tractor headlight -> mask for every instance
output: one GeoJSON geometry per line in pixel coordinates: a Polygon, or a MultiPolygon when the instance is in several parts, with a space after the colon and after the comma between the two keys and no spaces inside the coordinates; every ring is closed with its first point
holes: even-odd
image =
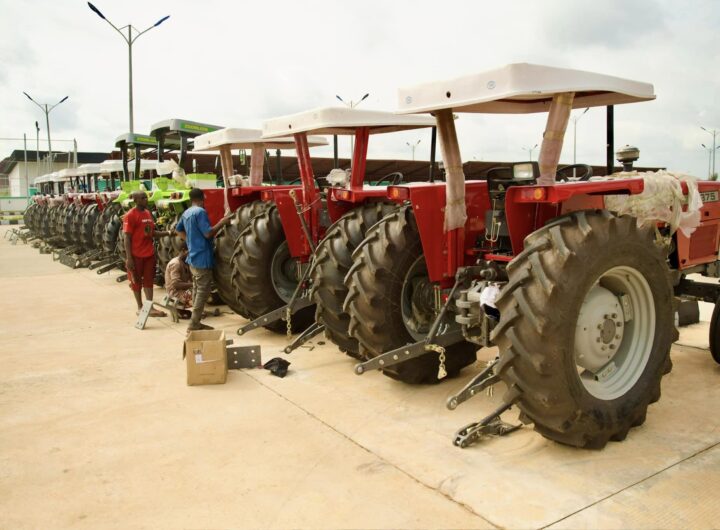
{"type": "Polygon", "coordinates": [[[535,168],[538,167],[534,164],[529,162],[527,163],[521,163],[512,165],[513,173],[513,180],[519,180],[523,181],[528,180],[532,180],[536,178],[535,168]]]}

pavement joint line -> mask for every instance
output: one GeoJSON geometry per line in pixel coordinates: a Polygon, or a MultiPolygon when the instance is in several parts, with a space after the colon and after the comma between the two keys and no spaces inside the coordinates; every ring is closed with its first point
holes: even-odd
{"type": "Polygon", "coordinates": [[[720,446],[720,440],[704,448],[699,450],[694,453],[671,464],[629,485],[598,500],[593,502],[582,508],[570,513],[559,519],[539,528],[545,529],[557,524],[596,505],[605,501],[621,493],[661,474],[668,470],[673,468],[685,462],[717,447],[720,446]]]}
{"type": "Polygon", "coordinates": [[[453,498],[439,489],[423,482],[396,464],[382,457],[370,449],[336,428],[308,410],[299,404],[291,400],[273,388],[269,386],[251,374],[246,373],[246,375],[281,398],[348,441],[397,471],[422,487],[441,495],[454,504],[458,505],[463,509],[487,523],[498,529],[502,529],[502,526],[491,521],[484,516],[478,513],[469,505],[453,498]]]}

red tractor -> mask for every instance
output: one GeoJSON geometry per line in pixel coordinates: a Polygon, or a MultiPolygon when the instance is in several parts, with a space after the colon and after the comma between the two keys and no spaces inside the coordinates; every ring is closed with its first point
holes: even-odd
{"type": "MultiPolygon", "coordinates": [[[[515,63],[494,71],[399,90],[400,113],[429,112],[436,117],[447,183],[389,187],[387,196],[403,206],[371,229],[355,254],[355,263],[347,279],[351,334],[358,340],[365,361],[355,367],[359,374],[375,368],[412,383],[443,378],[459,349],[498,346],[499,357],[447,402],[450,409],[501,380],[507,386],[502,405],[487,417],[456,432],[454,443],[464,448],[489,432],[501,434],[516,428],[501,421],[499,416],[514,404],[521,410],[521,419],[546,437],[571,446],[601,448],[610,440],[623,440],[631,428],[644,423],[648,405],[660,399],[660,378],[671,370],[670,347],[678,335],[674,324],[676,298],[717,302],[720,290],[717,284],[695,283],[685,277],[691,273],[719,277],[720,183],[701,181],[664,172],[612,174],[614,105],[655,99],[652,85],[594,73],[515,63]],[[486,180],[465,182],[453,113],[549,113],[538,161],[489,172],[486,180]],[[608,176],[593,177],[589,166],[557,167],[571,109],[606,106],[608,119],[608,176]]],[[[710,330],[712,355],[720,361],[717,304],[710,330]]]]}
{"type": "Polygon", "coordinates": [[[284,350],[288,352],[323,330],[350,355],[357,355],[351,344],[346,344],[347,322],[340,322],[334,317],[345,296],[343,281],[345,263],[333,259],[328,255],[329,247],[320,243],[327,234],[336,234],[345,246],[343,260],[348,261],[353,248],[362,240],[367,229],[395,208],[387,199],[387,185],[402,183],[402,174],[394,173],[369,181],[366,170],[369,135],[422,128],[432,128],[434,121],[424,116],[400,116],[386,112],[341,108],[322,108],[266,121],[264,125],[264,138],[273,139],[290,134],[294,137],[300,172],[300,184],[292,187],[273,187],[262,194],[267,206],[238,237],[233,260],[233,283],[240,299],[254,320],[238,330],[239,335],[261,326],[280,332],[306,331],[284,350]],[[308,147],[308,134],[353,135],[354,148],[350,170],[334,169],[327,178],[328,186],[321,186],[315,177],[308,147]]]}
{"type": "MultiPolygon", "coordinates": [[[[232,223],[220,231],[215,239],[215,250],[216,264],[214,270],[215,287],[222,301],[241,316],[248,317],[249,313],[238,296],[232,282],[232,259],[237,237],[249,224],[252,219],[267,208],[269,204],[262,200],[262,195],[273,189],[297,188],[297,185],[282,184],[281,182],[264,182],[266,149],[282,150],[295,148],[293,138],[279,138],[272,140],[263,140],[261,130],[250,129],[226,128],[200,135],[194,139],[194,152],[219,151],[224,185],[223,188],[205,190],[205,201],[211,222],[217,222],[225,213],[234,212],[232,223]],[[232,154],[232,150],[240,150],[244,153],[248,148],[251,152],[249,176],[236,175],[232,154]]],[[[313,137],[308,140],[310,146],[327,145],[326,139],[318,137],[313,137]]]]}

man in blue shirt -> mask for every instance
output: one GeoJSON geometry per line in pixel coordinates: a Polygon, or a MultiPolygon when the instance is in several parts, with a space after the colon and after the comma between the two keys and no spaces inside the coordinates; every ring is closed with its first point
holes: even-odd
{"type": "Polygon", "coordinates": [[[228,216],[222,219],[213,227],[210,223],[209,218],[204,206],[204,194],[201,189],[193,188],[190,192],[191,207],[184,212],[176,226],[176,231],[185,238],[189,252],[186,262],[189,266],[193,279],[193,291],[192,296],[193,302],[192,315],[188,330],[214,329],[200,322],[206,302],[211,293],[213,276],[212,270],[214,266],[213,238],[222,227],[230,223],[232,217],[228,216]]]}

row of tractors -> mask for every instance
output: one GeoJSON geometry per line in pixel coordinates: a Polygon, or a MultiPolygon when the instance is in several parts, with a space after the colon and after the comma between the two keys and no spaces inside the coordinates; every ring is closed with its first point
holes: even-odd
{"type": "MultiPolygon", "coordinates": [[[[286,354],[321,333],[350,358],[357,375],[375,370],[408,384],[432,384],[455,376],[476,362],[478,349],[497,347],[497,357],[446,401],[450,410],[500,382],[505,389],[499,408],[456,432],[452,442],[463,448],[488,435],[502,435],[519,428],[500,419],[511,406],[544,437],[576,447],[601,448],[610,440],[623,440],[631,428],[644,423],[648,406],[659,399],[661,378],[671,370],[670,349],[677,337],[676,314],[681,300],[717,302],[720,292],[717,282],[690,280],[691,273],[717,279],[720,235],[720,185],[662,171],[642,174],[632,171],[633,150],[623,151],[624,171],[613,174],[614,106],[656,99],[652,85],[594,73],[515,63],[489,72],[399,90],[397,112],[325,107],[265,121],[263,130],[222,128],[179,119],[157,123],[148,136],[126,135],[115,141],[123,159],[101,168],[82,167],[47,178],[24,220],[30,234],[71,266],[95,266],[99,273],[124,264],[123,250],[117,239],[122,213],[132,206],[128,193],[145,188],[159,225],[171,228],[186,207],[189,188],[204,187],[206,208],[213,223],[228,214],[234,220],[216,236],[215,288],[220,299],[243,319],[238,335],[262,327],[289,336],[286,354]],[[548,113],[538,162],[519,162],[490,170],[483,179],[466,182],[455,123],[462,113],[520,114],[548,113]],[[367,174],[367,157],[371,136],[425,128],[431,136],[432,152],[427,181],[407,183],[401,173],[367,174]],[[607,108],[608,175],[595,177],[589,165],[558,167],[564,136],[572,108],[607,108]],[[335,168],[326,176],[315,176],[311,148],[327,144],[330,135],[353,137],[350,168],[335,168]],[[286,182],[270,176],[267,150],[295,149],[300,180],[286,182]],[[221,163],[222,183],[212,174],[191,173],[186,160],[191,146],[194,153],[215,153],[221,163]],[[234,151],[251,151],[248,175],[236,174],[234,151]],[[436,135],[441,148],[443,172],[435,162],[436,135]]],[[[178,239],[170,236],[158,244],[159,274],[178,249],[178,239]]],[[[711,354],[720,363],[720,334],[716,309],[710,327],[711,354]]]]}

